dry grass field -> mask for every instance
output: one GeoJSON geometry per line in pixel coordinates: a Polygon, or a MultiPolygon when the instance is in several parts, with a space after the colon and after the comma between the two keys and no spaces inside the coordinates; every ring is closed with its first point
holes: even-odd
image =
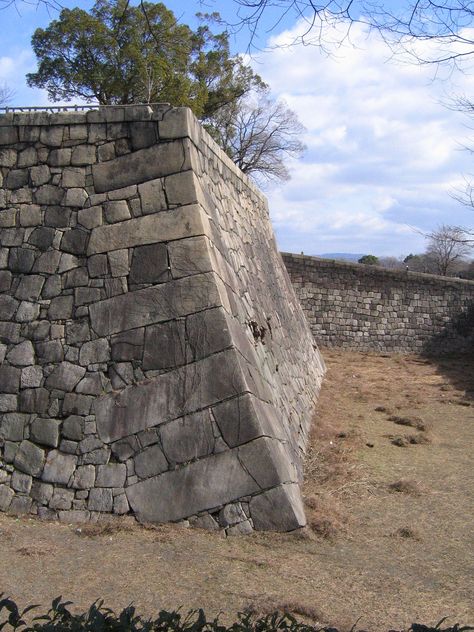
{"type": "Polygon", "coordinates": [[[260,534],[226,539],[211,533],[176,526],[142,527],[126,521],[82,527],[45,523],[32,519],[0,515],[0,591],[9,594],[21,607],[31,603],[47,605],[60,593],[81,611],[98,598],[117,611],[133,601],[141,613],[153,615],[161,608],[204,608],[208,615],[221,613],[223,621],[232,621],[237,612],[249,608],[262,613],[278,608],[288,610],[303,620],[348,629],[359,619],[358,627],[372,632],[406,628],[414,621],[433,624],[446,615],[449,623],[474,624],[474,472],[472,456],[474,445],[474,360],[462,358],[435,361],[413,356],[391,356],[329,350],[324,350],[328,371],[321,395],[308,457],[304,490],[309,527],[296,534],[260,534]]]}

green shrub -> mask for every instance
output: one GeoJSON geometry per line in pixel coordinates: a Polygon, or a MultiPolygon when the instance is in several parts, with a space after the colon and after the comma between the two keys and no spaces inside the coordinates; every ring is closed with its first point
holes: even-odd
{"type": "MultiPolygon", "coordinates": [[[[17,630],[24,632],[277,632],[281,631],[292,632],[338,632],[336,628],[316,627],[299,622],[290,614],[277,612],[259,618],[249,613],[239,613],[237,621],[229,627],[220,624],[217,617],[208,621],[202,609],[191,611],[184,615],[177,611],[169,612],[164,610],[160,611],[156,619],[146,619],[137,614],[135,608],[130,605],[117,615],[110,609],[104,606],[102,601],[96,601],[87,612],[80,614],[72,614],[68,608],[73,602],[63,601],[61,596],[54,599],[51,607],[45,614],[32,617],[32,611],[40,606],[31,605],[21,611],[14,601],[0,594],[0,631],[17,630]],[[31,616],[25,617],[29,612],[31,616]]],[[[442,619],[435,627],[431,627],[414,623],[407,632],[466,632],[474,628],[467,626],[462,627],[458,624],[448,628],[440,628],[446,619],[442,619]]],[[[351,632],[355,632],[355,624],[351,632]]]]}

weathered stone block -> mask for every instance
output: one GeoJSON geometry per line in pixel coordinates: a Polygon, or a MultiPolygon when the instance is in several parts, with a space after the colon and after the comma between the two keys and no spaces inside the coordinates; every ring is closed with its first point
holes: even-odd
{"type": "Polygon", "coordinates": [[[30,439],[37,443],[51,447],[58,447],[59,439],[59,433],[60,421],[55,419],[49,419],[37,418],[32,422],[30,430],[30,439]]]}
{"type": "Polygon", "coordinates": [[[80,466],[75,471],[71,486],[75,489],[89,489],[93,488],[95,483],[96,477],[96,468],[92,465],[86,465],[80,466]]]}
{"type": "Polygon", "coordinates": [[[164,143],[140,150],[104,163],[93,165],[93,171],[94,185],[97,192],[102,192],[152,180],[178,171],[186,167],[186,158],[183,144],[179,142],[164,143]]]}
{"type": "Polygon", "coordinates": [[[161,426],[160,431],[161,439],[164,453],[169,461],[177,463],[182,463],[194,460],[211,454],[214,450],[215,440],[209,410],[204,410],[170,422],[161,426]]]}
{"type": "Polygon", "coordinates": [[[37,166],[33,166],[30,171],[30,177],[32,186],[38,187],[49,182],[51,175],[49,167],[46,165],[41,165],[37,166]]]}
{"type": "Polygon", "coordinates": [[[72,315],[73,305],[74,300],[72,295],[68,295],[64,296],[59,296],[52,299],[48,311],[48,316],[49,320],[65,320],[70,319],[72,315]]]}
{"type": "Polygon", "coordinates": [[[158,243],[154,244],[136,247],[133,252],[132,262],[131,266],[129,279],[131,283],[162,283],[169,280],[168,254],[166,245],[158,243]]]}
{"type": "Polygon", "coordinates": [[[185,324],[183,319],[178,321],[170,321],[160,324],[150,326],[146,328],[143,358],[143,370],[155,370],[169,368],[174,368],[185,364],[186,360],[185,324]]]}
{"type": "Polygon", "coordinates": [[[11,441],[22,441],[24,437],[25,429],[29,419],[29,415],[14,412],[14,413],[3,414],[0,422],[0,438],[11,441]]]}
{"type": "Polygon", "coordinates": [[[34,365],[32,366],[28,366],[23,368],[21,372],[21,388],[33,388],[40,387],[42,382],[43,376],[43,372],[41,366],[34,365]]]}
{"type": "Polygon", "coordinates": [[[167,209],[167,202],[162,181],[163,180],[157,179],[155,180],[151,180],[139,185],[138,189],[141,205],[141,211],[143,215],[146,215],[154,213],[167,209]]]}
{"type": "Polygon", "coordinates": [[[45,452],[33,443],[27,440],[23,440],[20,445],[13,462],[14,466],[21,471],[27,474],[38,477],[42,472],[45,460],[45,452]]]}
{"type": "Polygon", "coordinates": [[[34,301],[39,299],[45,280],[43,276],[37,275],[27,275],[20,279],[19,285],[15,293],[16,299],[34,301]]]}
{"type": "Polygon", "coordinates": [[[159,445],[155,444],[147,448],[135,456],[134,461],[134,468],[136,475],[143,479],[151,477],[166,471],[168,468],[168,462],[159,445]]]}
{"type": "Polygon", "coordinates": [[[74,491],[66,489],[59,488],[55,488],[51,499],[49,503],[50,509],[61,510],[67,510],[71,509],[74,498],[74,491]]]}
{"type": "Polygon", "coordinates": [[[88,233],[82,230],[78,229],[72,229],[65,232],[61,241],[61,249],[65,252],[70,253],[76,255],[80,255],[85,254],[87,245],[88,237],[88,233]]]}
{"type": "Polygon", "coordinates": [[[77,441],[81,441],[84,436],[84,418],[80,416],[75,415],[71,415],[64,420],[62,428],[62,435],[68,439],[71,439],[77,441]]]}
{"type": "Polygon", "coordinates": [[[188,277],[157,286],[132,292],[99,302],[90,306],[91,323],[94,330],[100,337],[179,317],[213,307],[222,304],[223,299],[219,290],[218,282],[215,276],[210,273],[192,277],[188,277]]]}
{"type": "Polygon", "coordinates": [[[67,415],[89,415],[94,398],[91,396],[72,393],[66,393],[63,403],[63,413],[67,415]]]}
{"type": "Polygon", "coordinates": [[[294,484],[280,486],[253,497],[250,502],[250,512],[255,528],[259,530],[284,531],[291,531],[302,527],[306,525],[306,520],[300,494],[298,485],[294,484]]]}
{"type": "Polygon", "coordinates": [[[42,476],[43,481],[51,483],[57,483],[67,485],[72,477],[77,465],[77,457],[69,454],[64,454],[56,450],[51,450],[47,455],[42,476]]]}
{"type": "Polygon", "coordinates": [[[95,485],[99,487],[110,488],[119,488],[124,487],[127,473],[125,464],[110,463],[105,465],[98,465],[95,485]]]}
{"type": "Polygon", "coordinates": [[[104,338],[100,338],[83,344],[80,351],[79,362],[82,366],[86,366],[99,363],[106,362],[110,359],[110,349],[108,341],[104,338]]]}
{"type": "Polygon", "coordinates": [[[199,460],[179,469],[170,471],[130,486],[125,491],[131,507],[140,521],[163,522],[179,520],[201,511],[225,504],[233,500],[259,491],[259,487],[242,465],[233,450],[199,460]],[[212,485],[207,484],[212,479],[212,485]]]}
{"type": "Polygon", "coordinates": [[[37,226],[41,223],[41,219],[42,215],[40,207],[36,205],[22,205],[20,208],[19,220],[22,227],[26,227],[37,226]]]}
{"type": "Polygon", "coordinates": [[[93,229],[88,246],[88,254],[93,254],[142,245],[179,239],[205,234],[206,221],[199,206],[192,205],[187,207],[179,208],[172,211],[139,217],[116,224],[101,226],[93,229]]]}
{"type": "Polygon", "coordinates": [[[44,505],[48,504],[53,494],[54,489],[53,485],[34,480],[32,486],[30,496],[38,503],[44,505]]]}
{"type": "Polygon", "coordinates": [[[13,393],[15,394],[19,392],[20,384],[20,377],[21,373],[20,369],[10,366],[0,366],[0,388],[2,393],[13,393]]]}
{"type": "Polygon", "coordinates": [[[22,367],[32,365],[34,364],[34,348],[32,342],[27,340],[21,343],[20,343],[12,348],[7,355],[7,359],[11,364],[22,367]]]}
{"type": "Polygon", "coordinates": [[[97,227],[102,225],[102,206],[93,206],[89,208],[81,209],[78,213],[78,223],[90,230],[97,227]]]}
{"type": "Polygon", "coordinates": [[[22,323],[30,322],[37,319],[40,312],[40,308],[39,304],[25,301],[22,301],[20,304],[15,317],[16,321],[22,323]]]}
{"type": "Polygon", "coordinates": [[[5,294],[0,296],[0,319],[5,320],[10,320],[13,316],[18,308],[19,302],[11,296],[5,294]]]}
{"type": "Polygon", "coordinates": [[[44,184],[37,189],[34,194],[34,199],[36,203],[41,206],[53,205],[59,205],[61,202],[65,191],[61,188],[50,184],[44,184]]]}
{"type": "Polygon", "coordinates": [[[258,399],[251,394],[247,394],[219,404],[213,408],[213,414],[225,441],[231,448],[248,442],[256,438],[263,436],[275,437],[283,441],[288,440],[278,422],[278,415],[273,406],[258,399]]]}
{"type": "Polygon", "coordinates": [[[9,253],[8,262],[8,267],[11,272],[16,273],[29,273],[31,270],[35,261],[35,254],[34,250],[27,248],[11,248],[9,253]]]}
{"type": "Polygon", "coordinates": [[[55,230],[50,227],[46,227],[42,226],[34,229],[28,241],[32,245],[42,251],[46,251],[52,245],[55,235],[55,230]]]}
{"type": "Polygon", "coordinates": [[[8,509],[15,494],[15,493],[11,487],[6,485],[0,485],[0,510],[6,512],[8,509]]]}
{"type": "Polygon", "coordinates": [[[18,471],[14,471],[12,475],[11,485],[12,489],[18,492],[27,494],[30,492],[33,480],[31,476],[27,474],[18,471]]]}
{"type": "Polygon", "coordinates": [[[109,201],[104,204],[104,211],[107,222],[112,223],[120,222],[131,218],[130,210],[126,201],[124,200],[118,200],[116,201],[109,201]]]}
{"type": "Polygon", "coordinates": [[[111,340],[112,350],[111,354],[112,360],[120,362],[122,361],[141,360],[143,356],[144,335],[145,331],[144,328],[140,328],[114,335],[111,340]]]}
{"type": "Polygon", "coordinates": [[[89,495],[88,504],[88,509],[91,511],[105,512],[109,512],[113,510],[113,497],[112,490],[107,488],[95,488],[90,491],[89,495]]]}
{"type": "Polygon", "coordinates": [[[10,412],[17,410],[18,403],[18,399],[17,395],[13,394],[0,394],[0,413],[10,412]]]}
{"type": "Polygon", "coordinates": [[[79,383],[76,388],[76,392],[79,393],[89,395],[93,395],[97,396],[103,393],[104,389],[104,385],[102,381],[100,373],[87,373],[83,379],[79,383]]]}
{"type": "Polygon", "coordinates": [[[125,276],[129,274],[129,258],[127,249],[121,249],[119,250],[115,250],[108,253],[108,258],[110,270],[113,277],[118,277],[125,276]]]}
{"type": "Polygon", "coordinates": [[[85,374],[86,369],[73,364],[69,362],[63,362],[58,366],[56,367],[46,380],[45,386],[50,389],[59,389],[67,392],[72,391],[85,374]]]}
{"type": "Polygon", "coordinates": [[[247,390],[247,386],[239,367],[235,352],[230,351],[214,355],[201,361],[161,375],[151,382],[126,388],[118,394],[111,394],[95,400],[94,406],[97,419],[97,428],[100,438],[106,442],[114,441],[147,428],[155,426],[203,408],[247,390]]]}
{"type": "MultiPolygon", "coordinates": [[[[57,270],[60,261],[61,253],[58,251],[49,251],[41,254],[37,258],[33,267],[33,272],[41,272],[53,275],[57,270]]],[[[52,298],[44,295],[45,287],[50,285],[51,278],[47,277],[45,285],[43,291],[43,298],[52,298]]]]}
{"type": "Polygon", "coordinates": [[[58,340],[52,340],[45,342],[39,342],[35,344],[37,354],[38,358],[41,362],[56,363],[61,362],[64,358],[64,353],[63,348],[61,344],[58,340]]]}
{"type": "Polygon", "coordinates": [[[87,262],[89,277],[94,278],[101,277],[106,275],[108,270],[107,261],[107,256],[103,254],[93,255],[94,256],[89,257],[87,262]]]}

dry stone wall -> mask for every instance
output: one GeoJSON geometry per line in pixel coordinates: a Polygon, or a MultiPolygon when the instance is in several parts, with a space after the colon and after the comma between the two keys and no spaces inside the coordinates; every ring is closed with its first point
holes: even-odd
{"type": "Polygon", "coordinates": [[[434,355],[449,353],[472,352],[474,345],[474,282],[406,271],[392,271],[377,267],[326,260],[314,257],[284,253],[283,258],[291,279],[315,338],[320,344],[351,349],[426,353],[434,355]]]}
{"type": "Polygon", "coordinates": [[[203,131],[188,109],[163,106],[110,107],[84,112],[10,112],[0,118],[0,510],[72,522],[98,519],[105,514],[132,514],[142,521],[181,521],[233,534],[257,529],[293,530],[306,522],[299,492],[305,443],[324,367],[275,245],[264,198],[203,131]]]}

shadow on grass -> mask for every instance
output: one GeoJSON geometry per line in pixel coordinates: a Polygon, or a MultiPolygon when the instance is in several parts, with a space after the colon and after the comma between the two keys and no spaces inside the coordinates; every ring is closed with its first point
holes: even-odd
{"type": "Polygon", "coordinates": [[[474,302],[469,305],[467,310],[462,312],[446,324],[443,330],[431,338],[425,343],[422,354],[429,357],[431,361],[437,365],[439,371],[456,389],[464,391],[464,397],[468,400],[474,400],[474,302]]]}

